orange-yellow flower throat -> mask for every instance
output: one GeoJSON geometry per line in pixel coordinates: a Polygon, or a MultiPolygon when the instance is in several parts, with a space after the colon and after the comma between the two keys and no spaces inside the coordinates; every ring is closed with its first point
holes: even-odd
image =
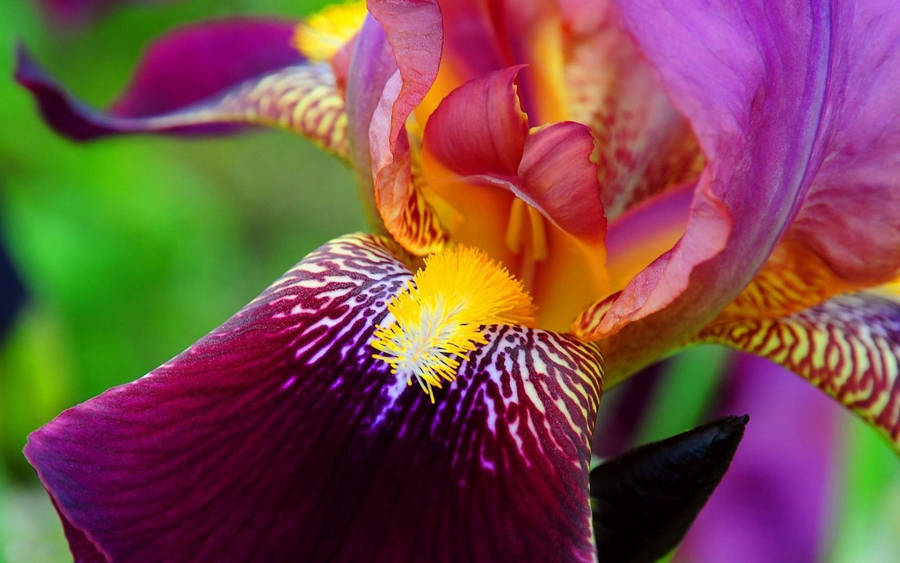
{"type": "Polygon", "coordinates": [[[410,386],[414,376],[423,390],[434,403],[433,387],[441,388],[441,380],[453,381],[461,363],[477,345],[487,343],[481,331],[484,325],[518,325],[533,326],[535,309],[530,296],[520,282],[511,276],[502,265],[492,260],[483,251],[470,247],[458,246],[426,257],[424,269],[419,269],[406,287],[391,299],[387,306],[390,315],[376,329],[371,345],[380,352],[372,356],[390,364],[393,373],[406,377],[410,386]]]}

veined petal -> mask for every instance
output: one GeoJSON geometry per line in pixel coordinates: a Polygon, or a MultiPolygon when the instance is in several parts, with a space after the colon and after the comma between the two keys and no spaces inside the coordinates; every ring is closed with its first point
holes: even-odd
{"type": "Polygon", "coordinates": [[[33,93],[46,120],[59,133],[75,140],[86,140],[110,135],[130,133],[208,134],[224,132],[246,125],[264,125],[285,128],[308,137],[343,159],[347,157],[346,120],[343,101],[336,88],[334,78],[328,66],[307,64],[290,43],[294,23],[266,20],[235,20],[194,25],[175,32],[153,44],[143,58],[131,83],[107,112],[96,111],[78,101],[36,64],[21,46],[15,78],[33,93]]]}
{"type": "MultiPolygon", "coordinates": [[[[613,299],[592,336],[604,337],[620,363],[613,370],[632,371],[666,349],[686,341],[735,298],[752,279],[804,206],[812,206],[818,192],[830,185],[829,166],[863,145],[896,153],[896,123],[885,124],[873,133],[873,108],[897,108],[896,89],[888,85],[895,76],[899,14],[890,0],[860,3],[724,2],[711,7],[699,1],[648,0],[618,3],[625,25],[654,67],[673,104],[689,119],[709,162],[695,190],[686,232],[676,246],[635,277],[618,298],[613,299]],[[857,45],[873,43],[856,56],[857,45]]],[[[895,245],[880,258],[890,263],[895,255],[898,211],[896,198],[871,198],[871,183],[896,191],[896,174],[892,172],[869,179],[857,178],[841,185],[841,197],[883,206],[875,221],[890,231],[883,244],[895,245]]],[[[852,244],[882,235],[863,234],[855,220],[853,231],[843,233],[852,244]]],[[[820,232],[810,245],[826,240],[829,230],[820,232]]],[[[881,276],[891,269],[879,260],[876,268],[881,276]]],[[[871,163],[863,154],[854,152],[854,162],[871,163]]],[[[884,164],[893,172],[896,160],[887,159],[884,164]]]]}
{"type": "Polygon", "coordinates": [[[413,277],[395,245],[377,237],[357,235],[334,240],[310,255],[235,316],[179,356],[144,377],[68,410],[31,436],[25,450],[58,507],[77,559],[97,555],[116,560],[329,560],[410,561],[423,559],[490,561],[512,557],[526,561],[593,560],[588,491],[589,442],[600,392],[599,358],[595,348],[567,336],[519,327],[485,326],[486,343],[464,361],[455,381],[443,387],[435,404],[373,356],[372,340],[375,326],[387,317],[387,301],[413,277]]]}
{"type": "Polygon", "coordinates": [[[803,242],[790,234],[778,245],[763,267],[750,283],[717,317],[715,323],[736,319],[784,317],[819,304],[840,293],[854,290],[853,285],[838,278],[825,261],[803,242]]]}
{"type": "Polygon", "coordinates": [[[900,451],[900,301],[896,297],[867,291],[839,296],[814,307],[783,317],[726,318],[705,328],[697,337],[698,341],[725,344],[772,360],[799,374],[849,408],[880,431],[896,449],[900,451]]]}

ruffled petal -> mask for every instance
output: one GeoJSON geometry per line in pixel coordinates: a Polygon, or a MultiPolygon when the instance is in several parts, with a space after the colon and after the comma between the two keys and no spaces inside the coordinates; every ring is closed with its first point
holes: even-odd
{"type": "Polygon", "coordinates": [[[387,240],[359,235],[337,239],[314,252],[230,320],[171,361],[146,376],[67,411],[31,436],[25,451],[58,506],[77,559],[98,553],[115,560],[413,561],[421,559],[483,561],[513,558],[525,561],[594,560],[588,492],[589,442],[600,392],[599,358],[595,348],[563,335],[517,327],[485,326],[486,343],[461,366],[457,380],[441,389],[436,405],[373,356],[372,331],[387,315],[386,301],[411,280],[410,271],[387,240]]]}
{"type": "Polygon", "coordinates": [[[97,111],[78,101],[35,63],[22,46],[19,50],[16,79],[34,95],[47,122],[59,133],[73,139],[84,140],[125,133],[213,134],[234,130],[245,125],[263,125],[284,128],[308,137],[343,159],[347,154],[346,120],[343,101],[336,88],[334,78],[327,64],[309,65],[290,44],[294,23],[268,20],[229,20],[186,27],[154,43],[145,54],[131,83],[107,112],[97,111]]]}
{"type": "Polygon", "coordinates": [[[859,292],[839,296],[817,306],[783,317],[764,317],[741,318],[729,316],[706,327],[697,337],[698,341],[725,344],[772,360],[799,374],[853,411],[877,429],[900,451],[900,300],[886,293],[859,292]]]}
{"type": "MultiPolygon", "coordinates": [[[[897,146],[896,124],[882,126],[883,135],[873,135],[868,117],[874,107],[896,109],[896,93],[886,95],[880,81],[896,76],[890,57],[898,57],[896,23],[900,15],[890,1],[856,3],[726,2],[711,8],[703,2],[638,1],[618,3],[626,26],[656,70],[673,104],[688,117],[709,162],[694,192],[686,233],[675,247],[641,272],[611,304],[590,337],[609,337],[606,345],[620,361],[614,369],[629,373],[668,348],[683,342],[705,325],[748,284],[805,204],[810,211],[814,196],[829,184],[829,166],[840,161],[857,137],[871,140],[870,148],[884,149],[897,146]],[[855,46],[871,43],[858,58],[855,46]]],[[[897,217],[896,199],[870,198],[869,179],[842,185],[841,194],[874,206],[886,205],[877,215],[879,224],[887,217],[897,217]]],[[[888,271],[881,260],[891,261],[894,251],[888,251],[876,262],[880,272],[888,271]]],[[[898,221],[894,218],[886,244],[894,244],[898,221]]],[[[877,235],[860,236],[857,230],[844,234],[850,242],[877,235]]],[[[873,182],[886,186],[900,176],[893,174],[891,180],[879,175],[873,182]]],[[[885,159],[885,164],[893,170],[895,160],[885,159]]]]}
{"type": "Polygon", "coordinates": [[[372,15],[367,18],[356,40],[347,78],[347,107],[352,158],[360,180],[364,200],[377,214],[372,221],[380,225],[409,251],[420,254],[441,250],[447,238],[434,210],[423,197],[419,181],[414,174],[410,140],[405,129],[407,119],[426,93],[437,74],[442,38],[439,10],[435,2],[417,2],[412,4],[393,1],[370,2],[369,9],[372,15]]]}
{"type": "Polygon", "coordinates": [[[605,253],[602,246],[606,232],[606,219],[598,185],[596,166],[591,160],[595,144],[589,128],[579,123],[571,122],[560,122],[539,129],[527,137],[523,156],[518,172],[522,184],[516,195],[540,211],[552,222],[568,234],[596,245],[600,260],[605,253]]]}
{"type": "Polygon", "coordinates": [[[451,92],[430,116],[424,133],[423,146],[451,171],[460,176],[494,175],[502,179],[516,176],[528,133],[528,117],[521,109],[517,92],[516,79],[522,67],[512,67],[492,72],[469,81],[451,92]]]}
{"type": "MultiPolygon", "coordinates": [[[[423,150],[439,162],[440,168],[452,173],[452,178],[440,178],[440,174],[429,174],[432,189],[440,190],[439,183],[459,180],[506,189],[541,212],[546,218],[568,234],[601,245],[605,234],[606,223],[597,180],[597,166],[590,160],[595,148],[590,130],[580,123],[562,122],[538,128],[529,134],[528,116],[522,111],[517,90],[517,77],[522,67],[512,67],[489,73],[469,81],[450,93],[430,116],[423,139],[423,150]]],[[[448,202],[472,197],[465,188],[442,194],[448,202]]]]}

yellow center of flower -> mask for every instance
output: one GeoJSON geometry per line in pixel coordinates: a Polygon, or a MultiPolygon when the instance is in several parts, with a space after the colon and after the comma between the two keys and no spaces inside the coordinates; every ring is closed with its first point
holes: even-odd
{"type": "Polygon", "coordinates": [[[453,381],[461,364],[478,345],[487,343],[481,328],[486,325],[534,325],[534,306],[531,298],[521,283],[510,275],[504,267],[491,259],[483,251],[470,247],[459,246],[426,257],[424,268],[418,270],[406,287],[391,299],[387,306],[390,315],[376,330],[371,344],[378,352],[372,357],[390,363],[392,373],[405,377],[409,386],[414,378],[434,403],[433,387],[441,388],[441,380],[453,381]]]}
{"type": "Polygon", "coordinates": [[[341,47],[359,31],[367,13],[365,0],[347,3],[330,5],[305,20],[297,25],[291,44],[312,61],[322,61],[330,59],[341,47]]]}

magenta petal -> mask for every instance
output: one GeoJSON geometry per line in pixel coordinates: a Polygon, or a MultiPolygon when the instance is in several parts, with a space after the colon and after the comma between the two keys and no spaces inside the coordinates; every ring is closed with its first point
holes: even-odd
{"type": "Polygon", "coordinates": [[[522,66],[515,66],[489,73],[471,80],[452,91],[440,104],[428,119],[423,142],[426,149],[451,170],[460,176],[495,175],[501,178],[509,178],[516,175],[523,152],[528,131],[528,119],[520,106],[516,85],[516,79],[522,66]]]}
{"type": "MultiPolygon", "coordinates": [[[[874,106],[896,113],[896,94],[885,99],[883,87],[873,91],[885,104],[870,102],[865,84],[851,78],[864,74],[871,83],[897,75],[890,62],[882,57],[884,69],[872,66],[874,53],[889,53],[885,46],[899,41],[895,23],[900,16],[893,2],[839,3],[731,0],[712,4],[702,1],[639,0],[617,2],[626,26],[657,72],[674,105],[689,118],[709,163],[697,186],[686,233],[675,248],[635,278],[606,314],[600,335],[613,333],[629,323],[621,340],[636,342],[635,333],[653,334],[659,350],[630,351],[623,354],[651,356],[698,331],[750,281],[799,212],[807,195],[819,189],[829,162],[856,135],[853,117],[858,106],[844,104],[852,99],[863,103],[865,117],[874,106]],[[857,57],[858,46],[872,43],[878,47],[866,48],[864,57],[857,57]],[[653,314],[645,328],[636,322],[653,314]]],[[[894,241],[900,221],[895,198],[881,199],[858,194],[872,205],[887,205],[889,210],[878,212],[895,218],[885,241],[894,241]]],[[[897,147],[896,123],[889,125],[884,143],[897,147]]],[[[846,234],[850,240],[882,236],[879,232],[861,238],[855,230],[846,234]]],[[[842,185],[843,193],[859,189],[861,184],[842,185]]],[[[890,182],[896,192],[896,173],[890,182]]]]}
{"type": "Polygon", "coordinates": [[[373,224],[381,223],[386,231],[407,248],[419,254],[424,254],[441,248],[445,239],[443,230],[433,210],[422,198],[412,178],[410,145],[405,126],[407,118],[424,97],[436,76],[440,57],[442,36],[439,9],[433,1],[403,2],[390,0],[369,2],[370,13],[357,36],[347,76],[347,119],[352,159],[361,182],[361,192],[368,209],[377,210],[371,217],[373,224]]]}
{"type": "Polygon", "coordinates": [[[441,51],[442,33],[440,11],[435,1],[425,0],[406,2],[399,0],[374,0],[367,5],[370,12],[358,36],[348,72],[347,90],[348,120],[355,161],[365,177],[378,174],[386,166],[392,174],[408,152],[408,142],[405,132],[405,121],[424,97],[437,74],[441,51]],[[371,160],[372,171],[361,167],[371,160]]]}
{"type": "Polygon", "coordinates": [[[112,108],[116,115],[134,117],[166,112],[200,100],[242,81],[285,66],[301,63],[305,60],[290,42],[297,22],[281,20],[252,19],[207,22],[185,27],[155,41],[149,48],[139,63],[133,80],[112,108]]]}
{"type": "Polygon", "coordinates": [[[521,179],[521,191],[518,195],[538,209],[550,220],[569,234],[596,242],[602,242],[606,233],[606,221],[598,178],[597,166],[592,160],[594,140],[590,130],[583,124],[572,122],[560,122],[542,128],[532,133],[526,141],[523,155],[518,172],[521,179]]]}
{"type": "MultiPolygon", "coordinates": [[[[398,137],[405,127],[406,119],[428,92],[437,73],[440,59],[440,48],[443,36],[440,11],[435,0],[372,0],[368,5],[370,13],[382,24],[393,53],[401,80],[396,96],[392,101],[392,109],[390,123],[390,142],[397,142],[398,137]]],[[[390,99],[382,97],[382,102],[390,99]]]]}
{"type": "MultiPolygon", "coordinates": [[[[185,27],[162,38],[151,45],[140,62],[131,83],[107,113],[94,111],[76,100],[33,62],[20,46],[16,79],[35,95],[48,122],[61,134],[77,139],[87,139],[110,134],[148,130],[151,126],[142,120],[125,118],[151,118],[185,109],[196,103],[221,94],[243,82],[303,62],[304,58],[289,44],[295,23],[276,20],[224,20],[185,27]]],[[[222,130],[222,124],[201,122],[177,129],[177,132],[199,133],[222,130]]]]}
{"type": "Polygon", "coordinates": [[[386,316],[386,299],[411,279],[407,267],[394,256],[394,244],[359,234],[335,240],[313,253],[234,317],[179,356],[144,377],[67,411],[31,436],[25,451],[59,508],[77,558],[99,551],[116,560],[417,561],[421,559],[483,561],[513,558],[524,561],[593,560],[588,487],[589,439],[599,398],[598,357],[594,348],[562,335],[516,327],[486,327],[487,343],[463,365],[457,381],[444,387],[433,405],[425,394],[388,371],[369,345],[375,324],[386,316]]]}

